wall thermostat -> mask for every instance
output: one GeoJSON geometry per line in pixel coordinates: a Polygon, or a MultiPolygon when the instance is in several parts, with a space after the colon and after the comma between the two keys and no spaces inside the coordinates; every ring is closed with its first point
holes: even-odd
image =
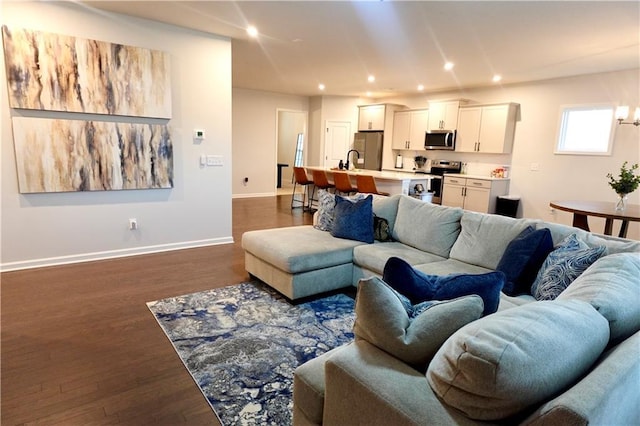
{"type": "Polygon", "coordinates": [[[205,138],[205,133],[204,129],[195,129],[193,135],[194,139],[199,140],[204,140],[205,138]]]}

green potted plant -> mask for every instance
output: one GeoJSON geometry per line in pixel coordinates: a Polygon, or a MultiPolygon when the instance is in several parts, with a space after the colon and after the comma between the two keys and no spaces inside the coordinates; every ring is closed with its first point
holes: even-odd
{"type": "Polygon", "coordinates": [[[640,184],[640,175],[636,175],[635,172],[639,167],[637,163],[628,168],[627,167],[628,162],[625,160],[620,170],[619,179],[616,180],[612,174],[608,172],[607,176],[609,180],[609,184],[618,195],[619,199],[616,205],[616,210],[624,210],[628,194],[634,192],[640,184]]]}

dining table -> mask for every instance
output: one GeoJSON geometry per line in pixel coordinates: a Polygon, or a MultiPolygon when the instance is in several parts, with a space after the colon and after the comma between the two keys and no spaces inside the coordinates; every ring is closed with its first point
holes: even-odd
{"type": "Polygon", "coordinates": [[[594,201],[564,200],[562,201],[551,201],[549,205],[553,208],[563,211],[573,213],[573,226],[584,230],[589,231],[588,218],[589,216],[605,218],[604,235],[612,235],[613,225],[614,220],[621,220],[621,224],[618,236],[625,239],[630,221],[640,222],[640,205],[632,204],[627,204],[625,208],[621,210],[616,210],[616,202],[594,201]]]}

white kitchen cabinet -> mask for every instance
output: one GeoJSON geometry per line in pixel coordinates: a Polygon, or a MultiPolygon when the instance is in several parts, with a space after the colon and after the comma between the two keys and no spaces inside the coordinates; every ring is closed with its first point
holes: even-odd
{"type": "Polygon", "coordinates": [[[456,141],[456,152],[501,153],[511,153],[515,131],[515,125],[517,117],[517,104],[510,103],[506,104],[467,107],[459,108],[457,136],[456,141]]]}
{"type": "Polygon", "coordinates": [[[381,105],[367,105],[359,106],[359,118],[358,131],[381,131],[385,130],[385,105],[379,104],[381,105]]]}
{"type": "Polygon", "coordinates": [[[496,201],[498,196],[506,195],[508,191],[509,181],[505,179],[488,179],[464,177],[457,175],[445,175],[444,180],[442,196],[442,205],[454,207],[458,207],[468,210],[484,213],[495,213],[496,201]]]}
{"type": "Polygon", "coordinates": [[[416,150],[424,148],[424,139],[428,124],[429,111],[425,110],[396,111],[394,117],[394,122],[392,140],[392,148],[400,150],[416,150]]]}
{"type": "Polygon", "coordinates": [[[429,104],[428,129],[431,130],[454,130],[457,128],[458,114],[458,110],[460,105],[460,101],[449,101],[447,102],[434,102],[429,104]]]}

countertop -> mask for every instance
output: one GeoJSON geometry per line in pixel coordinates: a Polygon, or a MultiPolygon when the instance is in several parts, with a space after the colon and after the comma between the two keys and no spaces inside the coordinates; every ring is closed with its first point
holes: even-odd
{"type": "Polygon", "coordinates": [[[348,171],[336,169],[328,167],[312,166],[305,166],[305,170],[323,170],[328,173],[339,172],[345,172],[352,176],[361,175],[368,175],[381,180],[405,181],[406,180],[427,180],[438,176],[436,176],[425,174],[417,174],[410,171],[392,171],[386,170],[378,171],[362,169],[348,170],[348,171]]]}
{"type": "Polygon", "coordinates": [[[462,174],[460,173],[447,173],[446,176],[465,178],[484,180],[497,181],[508,181],[511,179],[509,178],[501,178],[482,175],[462,174]]]}

